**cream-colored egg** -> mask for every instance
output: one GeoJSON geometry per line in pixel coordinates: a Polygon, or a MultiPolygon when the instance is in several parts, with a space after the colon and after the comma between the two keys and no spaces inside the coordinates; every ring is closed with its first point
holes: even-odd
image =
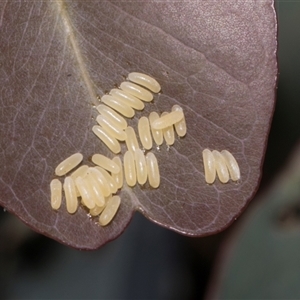
{"type": "MultiPolygon", "coordinates": [[[[187,129],[185,118],[183,115],[183,119],[175,123],[174,124],[175,130],[179,137],[182,137],[186,135],[187,129]]],[[[182,111],[183,113],[183,110],[179,105],[175,105],[172,107],[172,111],[182,111]]]]}
{"type": "Polygon", "coordinates": [[[127,185],[132,187],[136,185],[137,180],[136,175],[136,170],[134,156],[132,152],[131,151],[127,151],[124,155],[124,159],[123,157],[124,163],[124,171],[125,179],[127,183],[127,185]]]}
{"type": "Polygon", "coordinates": [[[71,214],[75,213],[77,211],[78,205],[78,200],[76,194],[75,184],[72,178],[73,177],[67,176],[64,181],[63,187],[65,195],[66,201],[66,205],[67,211],[71,214]]]}
{"type": "Polygon", "coordinates": [[[160,174],[157,160],[155,155],[151,152],[148,152],[146,156],[147,169],[148,175],[148,179],[150,186],[152,186],[154,188],[158,188],[160,184],[160,174]]]}
{"type": "Polygon", "coordinates": [[[115,216],[119,208],[121,201],[120,197],[116,195],[109,199],[106,205],[99,218],[99,223],[101,226],[105,226],[109,224],[115,216]]]}
{"type": "Polygon", "coordinates": [[[229,180],[229,174],[225,160],[219,151],[215,150],[212,151],[215,161],[215,165],[216,171],[220,181],[223,183],[227,183],[229,180]]]}
{"type": "Polygon", "coordinates": [[[50,184],[51,203],[51,207],[55,210],[57,210],[60,208],[62,201],[62,183],[57,179],[53,179],[50,184]]]}
{"type": "Polygon", "coordinates": [[[240,171],[239,166],[236,160],[232,154],[228,151],[226,150],[222,150],[221,153],[224,159],[228,169],[230,176],[233,181],[238,181],[240,178],[240,171]]]}
{"type": "Polygon", "coordinates": [[[155,120],[159,119],[159,116],[157,112],[151,112],[149,116],[149,122],[152,135],[153,138],[155,142],[158,146],[162,145],[163,141],[163,133],[161,129],[158,130],[154,129],[153,128],[151,125],[155,120]]]}
{"type": "Polygon", "coordinates": [[[57,166],[55,170],[55,174],[58,176],[62,176],[66,174],[76,167],[78,165],[79,165],[83,158],[83,155],[80,153],[75,153],[64,160],[57,166]]]}
{"type": "Polygon", "coordinates": [[[147,88],[152,91],[152,92],[157,93],[161,90],[161,87],[159,83],[152,77],[148,75],[142,73],[134,72],[133,72],[128,75],[128,79],[133,82],[143,86],[147,88]]]}
{"type": "Polygon", "coordinates": [[[123,102],[118,100],[118,99],[110,95],[105,95],[101,97],[101,101],[118,112],[124,116],[128,118],[132,118],[134,116],[135,112],[132,107],[129,106],[123,102]]]}
{"type": "Polygon", "coordinates": [[[149,119],[146,117],[144,116],[140,118],[138,122],[138,130],[139,136],[141,143],[144,148],[144,149],[149,150],[152,148],[152,139],[150,129],[149,119]]]}
{"type": "Polygon", "coordinates": [[[144,101],[149,102],[153,100],[153,94],[144,88],[136,84],[130,82],[124,81],[126,82],[122,82],[120,86],[120,89],[144,101]]]}
{"type": "Polygon", "coordinates": [[[93,133],[109,148],[112,152],[116,154],[120,152],[121,150],[120,143],[103,128],[101,126],[95,125],[92,128],[93,133]]]}
{"type": "Polygon", "coordinates": [[[114,161],[105,156],[101,154],[94,154],[92,157],[92,162],[97,165],[110,172],[116,174],[120,172],[120,168],[119,167],[114,161]]]}

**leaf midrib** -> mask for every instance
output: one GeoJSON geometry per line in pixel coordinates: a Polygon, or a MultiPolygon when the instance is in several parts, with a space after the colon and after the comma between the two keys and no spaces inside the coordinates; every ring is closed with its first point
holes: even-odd
{"type": "Polygon", "coordinates": [[[70,18],[67,5],[64,0],[57,0],[54,2],[57,7],[57,9],[65,30],[65,34],[70,43],[72,49],[80,71],[80,74],[85,85],[89,95],[94,105],[98,104],[97,95],[95,91],[93,82],[90,76],[88,71],[79,46],[77,42],[76,36],[74,31],[74,27],[70,18]]]}

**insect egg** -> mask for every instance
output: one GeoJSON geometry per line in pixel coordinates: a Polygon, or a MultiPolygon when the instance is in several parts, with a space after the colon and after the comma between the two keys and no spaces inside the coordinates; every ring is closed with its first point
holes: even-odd
{"type": "Polygon", "coordinates": [[[149,102],[153,100],[153,94],[140,86],[133,83],[127,82],[122,82],[120,86],[120,89],[144,101],[149,102]]]}
{"type": "Polygon", "coordinates": [[[114,216],[115,216],[120,205],[121,200],[119,196],[112,196],[108,201],[104,209],[99,218],[99,222],[101,226],[105,226],[109,224],[112,220],[114,216]]]}
{"type": "Polygon", "coordinates": [[[101,154],[94,154],[92,157],[92,159],[93,163],[112,173],[114,173],[116,174],[120,172],[120,169],[118,165],[112,160],[108,158],[101,154]]]}
{"type": "Polygon", "coordinates": [[[161,145],[163,142],[163,134],[162,130],[157,130],[153,129],[151,124],[157,119],[159,119],[159,116],[157,112],[151,112],[149,116],[150,129],[151,129],[152,136],[154,140],[157,145],[161,145]]]}
{"type": "Polygon", "coordinates": [[[62,200],[62,183],[57,179],[53,179],[50,184],[51,201],[51,205],[54,210],[58,210],[60,208],[62,200]]]}
{"type": "Polygon", "coordinates": [[[104,142],[105,145],[114,153],[118,153],[122,150],[121,149],[119,142],[113,137],[103,128],[101,126],[95,125],[92,128],[92,130],[97,137],[104,142]]]}
{"type": "Polygon", "coordinates": [[[205,179],[208,184],[212,184],[215,180],[216,174],[215,159],[212,153],[209,149],[204,149],[202,153],[203,157],[205,179]]]}
{"type": "Polygon", "coordinates": [[[139,149],[139,145],[137,139],[134,129],[132,127],[128,126],[125,130],[126,136],[127,136],[125,141],[128,150],[133,152],[133,153],[137,150],[135,149],[139,149]]]}
{"type": "Polygon", "coordinates": [[[77,188],[81,196],[82,200],[82,201],[87,208],[91,209],[95,207],[95,200],[93,196],[94,196],[87,182],[85,177],[83,178],[79,176],[80,177],[77,177],[75,181],[76,185],[77,188]]]}
{"type": "Polygon", "coordinates": [[[96,119],[97,123],[104,128],[107,132],[109,134],[113,137],[120,141],[124,141],[126,139],[126,135],[123,129],[117,126],[119,125],[115,123],[106,117],[102,115],[98,115],[96,119]]]}
{"type": "Polygon", "coordinates": [[[123,157],[124,163],[124,168],[125,178],[128,186],[132,186],[136,185],[136,180],[137,182],[136,175],[136,171],[134,157],[133,153],[131,151],[127,151],[124,155],[124,159],[123,157]]]}
{"type": "Polygon", "coordinates": [[[95,178],[90,174],[88,174],[85,179],[86,179],[89,190],[91,190],[93,193],[95,205],[101,207],[105,205],[105,201],[103,193],[100,186],[95,178]]]}
{"type": "Polygon", "coordinates": [[[80,153],[75,153],[67,158],[58,165],[55,170],[55,174],[58,176],[62,176],[66,174],[78,165],[82,161],[83,157],[84,156],[80,153]]]}
{"type": "Polygon", "coordinates": [[[151,137],[149,121],[147,117],[144,116],[140,118],[138,122],[138,129],[140,140],[144,148],[148,150],[152,148],[152,137],[151,137]]]}
{"type": "Polygon", "coordinates": [[[75,213],[78,207],[78,202],[76,194],[75,184],[73,180],[70,176],[69,176],[65,178],[63,186],[64,192],[65,192],[66,204],[67,211],[71,214],[75,213]]]}
{"type": "Polygon", "coordinates": [[[238,181],[240,178],[240,170],[237,162],[234,157],[229,151],[225,150],[224,149],[221,153],[226,163],[228,170],[230,174],[231,179],[234,181],[238,181]]]}
{"type": "Polygon", "coordinates": [[[86,177],[77,177],[75,181],[76,185],[81,197],[81,199],[83,203],[86,207],[90,209],[96,206],[95,196],[92,190],[91,190],[86,177]]]}
{"type": "MultiPolygon", "coordinates": [[[[167,145],[173,145],[175,141],[175,137],[173,125],[170,125],[162,129],[163,135],[167,145]]],[[[162,118],[167,115],[170,115],[166,112],[162,113],[162,118]]]]}
{"type": "Polygon", "coordinates": [[[229,180],[229,175],[225,160],[219,151],[215,150],[212,151],[215,161],[216,171],[220,181],[223,183],[227,183],[229,180]]]}
{"type": "MultiPolygon", "coordinates": [[[[178,135],[178,136],[182,137],[186,135],[187,130],[185,118],[183,115],[183,119],[181,121],[174,123],[174,125],[176,132],[178,135]]],[[[172,111],[183,111],[181,107],[179,105],[175,105],[172,107],[172,111]]]]}
{"type": "Polygon", "coordinates": [[[183,112],[182,110],[176,110],[169,113],[165,113],[158,119],[152,122],[151,126],[155,129],[163,129],[173,125],[174,124],[181,121],[183,118],[184,117],[183,112]]]}
{"type": "Polygon", "coordinates": [[[148,75],[136,72],[133,72],[128,75],[128,79],[133,82],[143,86],[147,88],[152,91],[152,92],[157,93],[161,90],[161,87],[159,83],[153,78],[148,75]]]}
{"type": "Polygon", "coordinates": [[[81,166],[77,169],[70,175],[75,182],[75,180],[76,178],[80,176],[83,177],[85,176],[89,168],[87,165],[83,165],[81,166]]]}
{"type": "Polygon", "coordinates": [[[108,119],[115,123],[119,125],[119,128],[124,129],[128,126],[127,123],[127,121],[118,113],[106,105],[101,104],[96,107],[99,113],[104,116],[108,119]]]}
{"type": "Polygon", "coordinates": [[[135,112],[131,107],[115,98],[110,95],[104,95],[101,99],[101,101],[121,114],[128,118],[132,118],[134,116],[135,112]]]}
{"type": "MultiPolygon", "coordinates": [[[[85,176],[89,167],[86,165],[82,165],[73,172],[72,172],[70,176],[71,176],[75,183],[76,178],[80,176],[83,177],[85,176]]],[[[75,184],[76,193],[77,197],[80,197],[80,194],[75,184]]]]}
{"type": "Polygon", "coordinates": [[[111,194],[111,191],[110,186],[103,174],[96,168],[89,168],[88,173],[89,174],[90,174],[95,178],[99,185],[104,196],[107,197],[111,194]]]}
{"type": "Polygon", "coordinates": [[[115,98],[126,103],[128,105],[137,110],[143,110],[145,105],[144,104],[141,100],[134,96],[122,90],[118,89],[112,89],[110,92],[111,95],[115,98]]]}
{"type": "Polygon", "coordinates": [[[136,168],[137,180],[139,184],[143,185],[147,180],[147,173],[148,175],[146,161],[145,156],[142,150],[141,149],[137,149],[134,153],[135,164],[136,168]]]}
{"type": "Polygon", "coordinates": [[[112,173],[112,177],[115,181],[116,182],[119,189],[122,188],[123,184],[123,168],[121,160],[119,157],[114,157],[113,160],[119,167],[120,168],[120,172],[116,174],[112,173]]]}
{"type": "Polygon", "coordinates": [[[157,188],[160,184],[160,176],[158,164],[157,160],[155,156],[152,152],[148,152],[146,156],[147,169],[148,175],[149,184],[154,188],[157,188]]]}
{"type": "Polygon", "coordinates": [[[103,168],[96,166],[98,167],[95,167],[97,170],[101,172],[108,184],[110,188],[110,192],[112,193],[116,193],[118,189],[118,185],[117,184],[110,174],[105,170],[103,168]]]}

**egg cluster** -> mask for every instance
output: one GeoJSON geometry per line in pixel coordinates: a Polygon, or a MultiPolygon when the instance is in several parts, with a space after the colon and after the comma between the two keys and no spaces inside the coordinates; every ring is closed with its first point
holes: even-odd
{"type": "Polygon", "coordinates": [[[216,178],[216,174],[218,175],[219,179],[222,183],[227,183],[230,178],[234,181],[238,181],[240,178],[240,170],[237,162],[233,155],[229,151],[225,150],[220,152],[216,150],[211,151],[208,149],[204,149],[202,153],[203,157],[204,168],[205,174],[205,178],[206,182],[210,184],[214,183],[216,178]]]}
{"type": "MultiPolygon", "coordinates": [[[[90,167],[84,164],[78,168],[69,176],[65,177],[63,187],[65,195],[67,211],[72,214],[77,211],[79,204],[78,198],[81,197],[81,204],[88,209],[91,216],[96,216],[100,215],[99,220],[100,225],[105,226],[110,222],[117,211],[120,204],[120,197],[115,195],[123,186],[123,168],[121,159],[116,155],[112,160],[100,154],[93,154],[92,161],[96,166],[90,167]]],[[[124,170],[126,182],[129,186],[133,186],[137,183],[144,184],[148,178],[150,186],[155,188],[159,186],[160,179],[158,165],[155,155],[150,152],[145,156],[142,150],[138,149],[133,156],[131,151],[127,151],[124,156],[124,170]]],[[[57,176],[64,176],[79,165],[83,158],[82,153],[75,153],[60,163],[56,168],[55,172],[57,176]]],[[[62,184],[57,178],[52,180],[50,184],[51,194],[51,205],[54,210],[60,209],[62,201],[62,184]]]]}
{"type": "MultiPolygon", "coordinates": [[[[138,139],[133,127],[129,126],[125,118],[133,118],[136,110],[142,111],[146,103],[153,100],[153,93],[158,93],[161,89],[159,83],[153,78],[145,74],[133,72],[128,75],[128,81],[122,82],[118,88],[114,88],[107,94],[101,97],[101,104],[96,107],[99,114],[96,119],[98,124],[92,127],[93,132],[108,148],[113,154],[121,153],[122,143],[127,147],[123,157],[123,163],[119,155],[110,159],[101,154],[94,154],[92,158],[93,166],[82,165],[69,175],[67,174],[78,166],[84,158],[81,153],[75,153],[60,163],[55,170],[56,176],[65,176],[63,185],[57,177],[50,182],[51,198],[51,205],[54,210],[58,210],[62,202],[62,191],[64,190],[67,212],[73,214],[77,211],[80,202],[87,209],[90,215],[94,217],[99,216],[99,224],[105,226],[111,222],[118,210],[121,200],[117,193],[123,186],[124,178],[128,187],[134,187],[137,183],[143,185],[148,181],[150,187],[158,188],[160,184],[160,175],[158,162],[155,155],[151,151],[154,142],[158,147],[165,141],[168,146],[173,145],[175,141],[175,131],[179,137],[185,137],[187,130],[183,109],[178,105],[174,105],[169,112],[164,112],[160,115],[156,112],[152,112],[148,116],[142,116],[137,123],[138,139]],[[138,138],[142,146],[139,145],[138,138]]],[[[230,179],[237,182],[240,178],[240,172],[238,164],[232,154],[227,149],[220,152],[215,150],[203,149],[203,158],[205,179],[208,184],[214,183],[217,175],[222,183],[227,183],[230,179]]]]}
{"type": "MultiPolygon", "coordinates": [[[[182,138],[186,133],[186,124],[182,108],[175,104],[169,112],[165,112],[160,115],[155,112],[151,112],[148,118],[144,116],[138,120],[138,134],[142,149],[140,148],[134,128],[128,125],[126,119],[134,117],[136,110],[144,110],[145,103],[153,100],[153,93],[158,93],[161,88],[158,82],[153,78],[147,75],[139,73],[130,73],[127,81],[121,83],[119,89],[112,89],[108,94],[101,97],[101,104],[96,107],[99,114],[96,119],[98,125],[93,126],[92,131],[114,154],[121,153],[121,143],[125,143],[127,150],[124,154],[122,164],[121,157],[115,156],[112,160],[100,154],[94,154],[91,161],[96,165],[91,167],[85,165],[81,166],[70,175],[65,177],[63,186],[57,177],[50,182],[51,198],[51,205],[54,210],[60,209],[62,201],[62,190],[64,190],[67,211],[71,214],[76,212],[80,203],[87,208],[91,216],[99,216],[99,224],[105,226],[112,220],[118,209],[121,201],[120,197],[116,194],[123,186],[123,178],[130,188],[138,183],[143,186],[147,180],[152,188],[158,188],[160,184],[160,176],[158,163],[155,155],[151,151],[154,141],[159,147],[164,139],[169,146],[175,143],[175,132],[182,138]]],[[[82,154],[75,153],[63,161],[56,167],[55,174],[59,176],[64,176],[79,165],[83,158],[82,154]]]]}
{"type": "MultiPolygon", "coordinates": [[[[128,79],[134,82],[122,82],[119,89],[112,89],[108,94],[101,97],[101,104],[96,107],[99,113],[96,120],[99,125],[95,125],[92,129],[94,133],[112,152],[116,154],[122,152],[120,143],[125,142],[129,150],[132,147],[138,148],[138,143],[136,138],[134,129],[127,125],[125,118],[132,118],[135,114],[135,110],[143,110],[145,106],[143,102],[149,102],[153,100],[153,95],[149,90],[156,93],[161,89],[159,83],[153,78],[144,74],[134,72],[128,75],[128,79]],[[145,88],[135,83],[145,86],[145,88]]],[[[151,150],[153,143],[152,138],[158,146],[162,144],[164,139],[168,145],[173,145],[175,141],[175,130],[181,138],[186,134],[186,124],[182,108],[178,105],[174,105],[171,112],[163,112],[160,117],[157,112],[151,112],[147,119],[145,115],[138,120],[138,132],[139,138],[144,150],[151,150]]]]}

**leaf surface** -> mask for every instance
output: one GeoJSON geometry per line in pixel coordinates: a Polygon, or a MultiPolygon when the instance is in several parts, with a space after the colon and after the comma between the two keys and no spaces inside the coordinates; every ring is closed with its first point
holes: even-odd
{"type": "Polygon", "coordinates": [[[277,73],[276,50],[276,18],[272,0],[254,2],[224,1],[151,2],[147,1],[8,1],[0,3],[1,46],[0,77],[1,88],[0,151],[1,164],[0,173],[0,204],[19,217],[32,228],[59,241],[77,248],[94,249],[115,238],[124,230],[136,210],[142,212],[146,217],[163,226],[187,235],[202,236],[215,233],[227,227],[242,211],[255,192],[260,178],[261,166],[273,111],[277,73]],[[57,213],[50,209],[49,183],[54,176],[54,170],[58,163],[76,151],[84,154],[84,163],[88,163],[92,154],[99,153],[113,157],[106,147],[93,135],[91,128],[95,123],[97,98],[121,83],[130,71],[140,71],[156,78],[162,86],[162,92],[128,123],[137,128],[137,119],[154,111],[169,111],[174,104],[182,105],[185,113],[188,130],[186,137],[177,140],[169,150],[164,144],[160,149],[153,149],[160,165],[161,181],[160,189],[150,189],[148,185],[132,188],[124,187],[121,192],[122,204],[114,222],[102,229],[88,217],[83,207],[74,215],[68,215],[64,205],[57,213]],[[205,148],[231,151],[239,163],[241,171],[241,182],[222,185],[218,180],[212,186],[205,184],[201,151],[205,148]]]}

